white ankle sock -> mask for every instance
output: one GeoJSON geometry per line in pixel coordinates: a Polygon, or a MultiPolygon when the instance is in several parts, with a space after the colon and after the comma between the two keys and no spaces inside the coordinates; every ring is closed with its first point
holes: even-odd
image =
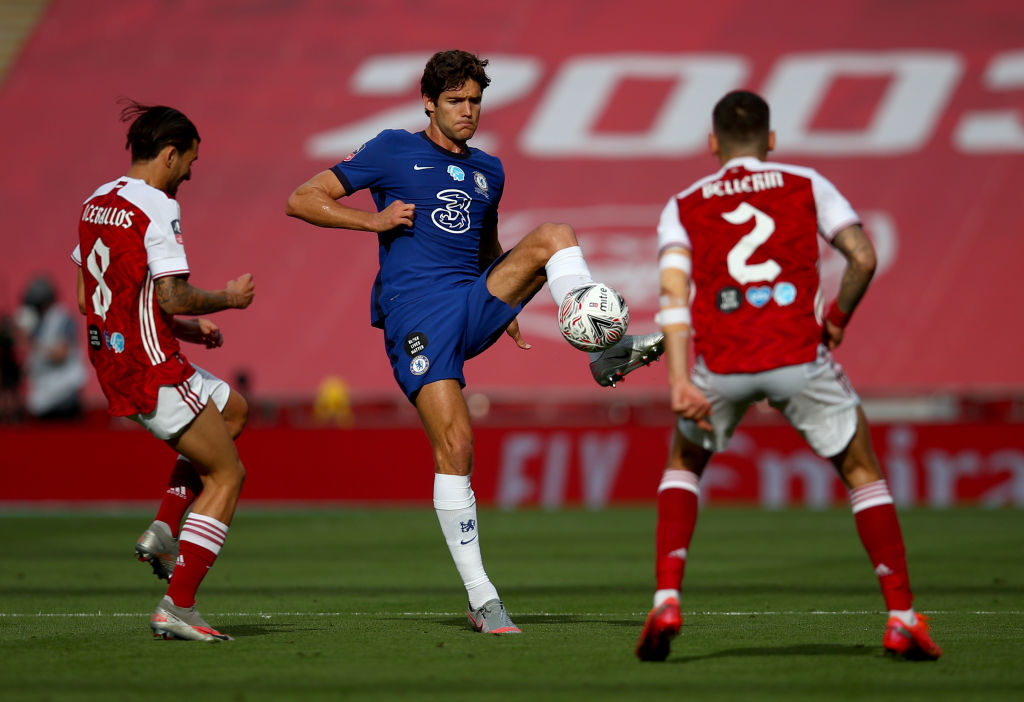
{"type": "Polygon", "coordinates": [[[654,607],[657,607],[664,603],[668,599],[673,598],[679,601],[680,599],[680,591],[673,589],[665,589],[661,590],[656,590],[653,601],[654,607]]]}
{"type": "Polygon", "coordinates": [[[912,627],[916,624],[917,620],[915,609],[911,608],[907,610],[889,610],[889,616],[898,618],[907,625],[912,627]]]}
{"type": "Polygon", "coordinates": [[[545,266],[549,290],[554,300],[556,305],[560,305],[566,294],[573,288],[583,284],[593,282],[587,265],[579,246],[572,246],[555,252],[550,258],[545,266]]]}
{"type": "Polygon", "coordinates": [[[489,600],[498,598],[497,590],[489,579],[483,565],[479,542],[475,496],[472,490],[469,476],[435,474],[433,499],[440,526],[453,560],[466,588],[471,608],[478,608],[489,600]]]}

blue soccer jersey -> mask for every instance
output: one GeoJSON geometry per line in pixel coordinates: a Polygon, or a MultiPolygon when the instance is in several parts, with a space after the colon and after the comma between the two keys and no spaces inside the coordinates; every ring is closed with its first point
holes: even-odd
{"type": "Polygon", "coordinates": [[[466,155],[453,153],[434,144],[424,132],[412,133],[402,130],[385,130],[331,169],[349,194],[368,187],[379,211],[398,200],[415,205],[414,224],[378,234],[380,269],[373,288],[371,318],[373,326],[383,327],[385,317],[397,308],[440,289],[473,281],[480,275],[480,231],[496,225],[498,206],[504,186],[504,171],[500,160],[472,147],[466,155]]]}

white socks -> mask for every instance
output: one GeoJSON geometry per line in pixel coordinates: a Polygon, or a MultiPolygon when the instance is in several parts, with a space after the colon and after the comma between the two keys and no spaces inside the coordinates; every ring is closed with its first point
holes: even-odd
{"type": "Polygon", "coordinates": [[[678,603],[681,599],[680,591],[675,589],[666,589],[662,590],[660,589],[655,591],[653,601],[653,605],[655,608],[659,606],[669,599],[675,599],[678,603]]]}
{"type": "Polygon", "coordinates": [[[193,512],[187,518],[182,526],[179,541],[193,543],[209,551],[215,556],[219,554],[229,530],[229,526],[211,517],[193,512]]]}
{"type": "Polygon", "coordinates": [[[913,608],[906,610],[889,610],[889,616],[898,618],[904,623],[909,626],[915,626],[917,622],[916,614],[913,608]]]}
{"type": "Polygon", "coordinates": [[[572,246],[558,251],[552,255],[545,266],[548,286],[556,305],[560,306],[566,294],[573,288],[583,284],[593,282],[587,265],[579,246],[572,246]]]}
{"type": "Polygon", "coordinates": [[[435,508],[443,534],[456,567],[466,588],[471,609],[475,609],[492,599],[498,599],[497,591],[484,570],[479,543],[475,497],[470,484],[469,476],[435,474],[433,498],[435,508]]]}

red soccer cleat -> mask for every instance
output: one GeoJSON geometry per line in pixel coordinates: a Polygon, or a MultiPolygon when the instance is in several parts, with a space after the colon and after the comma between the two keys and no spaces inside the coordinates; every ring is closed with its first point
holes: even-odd
{"type": "Polygon", "coordinates": [[[636,647],[636,654],[641,661],[664,661],[669,654],[671,641],[680,631],[682,624],[682,619],[678,599],[670,598],[660,605],[652,609],[647,618],[636,647]]]}
{"type": "Polygon", "coordinates": [[[884,634],[883,645],[886,652],[895,655],[911,660],[936,660],[942,655],[942,650],[930,637],[929,630],[928,617],[918,614],[916,624],[910,627],[897,617],[890,617],[884,634]]]}

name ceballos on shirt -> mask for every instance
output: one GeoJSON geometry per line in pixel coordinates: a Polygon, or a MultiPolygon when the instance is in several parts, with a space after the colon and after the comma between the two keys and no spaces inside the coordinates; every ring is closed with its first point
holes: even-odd
{"type": "Polygon", "coordinates": [[[95,224],[110,226],[119,226],[126,229],[132,227],[132,222],[133,212],[124,208],[106,207],[102,207],[94,205],[89,205],[83,209],[82,221],[95,224]]]}

